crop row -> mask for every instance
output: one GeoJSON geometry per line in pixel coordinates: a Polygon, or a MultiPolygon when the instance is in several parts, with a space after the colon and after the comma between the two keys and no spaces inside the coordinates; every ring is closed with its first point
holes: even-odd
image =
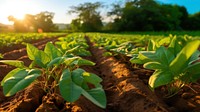
{"type": "Polygon", "coordinates": [[[90,33],[89,36],[92,37],[92,41],[99,47],[102,47],[108,51],[105,54],[105,56],[114,56],[119,55],[123,57],[129,57],[129,61],[133,64],[139,65],[143,65],[144,68],[149,69],[155,72],[150,76],[149,81],[149,87],[153,90],[161,86],[165,86],[168,91],[166,97],[170,97],[178,93],[178,92],[184,85],[196,82],[200,77],[200,57],[199,59],[200,54],[199,47],[200,43],[199,38],[194,38],[190,36],[172,36],[172,35],[165,37],[160,38],[160,36],[146,36],[136,35],[131,37],[130,35],[124,36],[126,35],[120,35],[98,34],[90,33]]]}
{"type": "Polygon", "coordinates": [[[1,82],[1,86],[3,86],[3,92],[5,96],[11,96],[20,91],[24,89],[33,83],[39,83],[43,89],[46,93],[55,94],[60,94],[67,102],[71,103],[79,99],[80,96],[82,95],[98,106],[104,108],[106,107],[106,98],[105,93],[100,82],[103,80],[95,74],[87,72],[79,67],[84,65],[89,66],[94,66],[95,64],[94,62],[84,59],[79,56],[89,56],[92,54],[87,50],[88,46],[84,37],[82,34],[72,34],[74,35],[69,35],[65,37],[60,37],[54,46],[52,43],[48,42],[45,47],[44,50],[40,50],[34,46],[30,44],[26,44],[27,54],[29,58],[32,62],[29,66],[25,66],[23,62],[18,60],[1,60],[0,62],[17,67],[8,73],[1,82]]]}
{"type": "Polygon", "coordinates": [[[55,45],[49,42],[42,51],[30,44],[26,44],[27,53],[29,58],[32,62],[29,66],[25,66],[23,62],[18,60],[1,60],[0,62],[17,67],[8,73],[1,82],[1,86],[3,86],[3,93],[7,96],[11,96],[27,87],[33,83],[39,83],[46,93],[55,94],[60,94],[66,101],[71,103],[77,100],[82,95],[98,106],[104,108],[106,107],[106,96],[101,84],[102,80],[100,77],[92,73],[87,72],[80,66],[93,66],[96,64],[91,61],[87,60],[81,57],[87,56],[91,56],[91,54],[88,50],[89,46],[84,38],[86,34],[92,42],[95,43],[95,46],[104,48],[107,52],[104,53],[104,56],[120,56],[125,59],[131,59],[129,61],[134,67],[140,65],[147,69],[153,70],[154,72],[149,79],[149,87],[153,90],[163,85],[168,91],[167,97],[170,97],[177,93],[185,84],[196,82],[200,77],[200,73],[199,69],[200,65],[199,59],[200,53],[199,49],[200,42],[198,38],[193,38],[190,36],[174,36],[170,35],[165,37],[161,36],[139,35],[118,35],[90,33],[85,34],[81,33],[75,33],[70,35],[58,38],[58,41],[55,42],[55,45]]]}
{"type": "Polygon", "coordinates": [[[54,37],[59,35],[63,35],[59,33],[1,33],[0,36],[0,47],[6,46],[10,46],[14,44],[20,44],[26,42],[31,42],[29,41],[40,39],[54,37]]]}

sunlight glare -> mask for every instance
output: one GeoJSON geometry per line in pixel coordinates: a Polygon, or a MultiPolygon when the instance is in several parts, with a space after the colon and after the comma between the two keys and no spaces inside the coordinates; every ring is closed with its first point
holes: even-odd
{"type": "Polygon", "coordinates": [[[4,10],[4,13],[0,15],[6,16],[7,16],[7,17],[11,15],[18,19],[23,19],[26,13],[27,14],[33,14],[37,13],[36,11],[37,7],[36,9],[36,4],[31,1],[31,2],[28,0],[6,0],[6,1],[3,5],[3,7],[0,7],[0,10],[4,10]]]}

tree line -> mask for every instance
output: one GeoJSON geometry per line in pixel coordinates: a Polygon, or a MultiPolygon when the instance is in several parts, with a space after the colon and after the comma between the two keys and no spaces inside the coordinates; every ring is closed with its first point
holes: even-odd
{"type": "Polygon", "coordinates": [[[105,25],[102,24],[99,8],[103,7],[102,3],[98,2],[94,3],[87,3],[81,4],[77,6],[72,6],[70,11],[68,12],[71,13],[77,13],[79,17],[73,20],[72,19],[71,26],[72,30],[77,31],[113,31],[117,32],[122,31],[160,31],[181,30],[200,30],[200,12],[199,12],[195,14],[188,14],[187,9],[183,6],[174,5],[168,4],[163,4],[158,2],[154,0],[127,0],[124,5],[118,4],[113,4],[112,7],[111,11],[109,11],[107,16],[113,18],[113,20],[109,22],[105,25]]]}
{"type": "MultiPolygon", "coordinates": [[[[106,31],[116,32],[131,31],[163,31],[180,30],[178,31],[185,30],[200,30],[200,12],[193,14],[189,14],[184,6],[173,5],[169,4],[163,4],[158,2],[154,0],[127,0],[123,3],[116,3],[112,4],[111,10],[107,12],[107,18],[113,18],[109,22],[105,23],[102,22],[101,10],[104,10],[104,5],[100,2],[96,2],[92,3],[88,2],[75,6],[71,6],[71,9],[67,12],[70,14],[78,14],[77,18],[73,19],[70,25],[70,30],[73,31],[89,32],[106,31]]],[[[11,16],[8,17],[9,20],[14,22],[14,27],[17,32],[48,32],[57,31],[58,29],[52,20],[55,13],[46,11],[35,15],[27,14],[23,20],[16,19],[15,17],[11,16]]]]}

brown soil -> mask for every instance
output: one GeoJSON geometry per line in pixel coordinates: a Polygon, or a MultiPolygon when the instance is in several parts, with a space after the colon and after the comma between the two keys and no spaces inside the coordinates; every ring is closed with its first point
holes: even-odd
{"type": "MultiPolygon", "coordinates": [[[[90,46],[89,50],[90,50],[93,56],[83,57],[96,63],[96,65],[91,67],[87,66],[81,67],[87,71],[94,73],[100,76],[103,80],[102,84],[106,93],[107,99],[107,105],[106,109],[102,109],[98,107],[82,96],[75,102],[71,104],[65,102],[63,98],[59,94],[59,92],[54,94],[46,94],[43,90],[39,84],[33,84],[24,90],[18,93],[12,97],[4,97],[1,86],[0,90],[0,111],[13,112],[69,112],[67,111],[74,112],[200,112],[200,87],[199,83],[189,85],[183,88],[178,94],[171,98],[167,99],[163,97],[165,94],[165,88],[158,88],[155,92],[151,91],[148,87],[148,77],[154,72],[149,70],[143,69],[142,67],[134,68],[129,64],[125,61],[119,58],[111,57],[105,57],[102,55],[105,51],[101,49],[94,47],[93,44],[89,40],[89,38],[86,38],[90,46]]],[[[4,52],[5,59],[17,59],[25,61],[27,66],[30,62],[26,55],[24,47],[20,47],[20,49],[16,47],[17,49],[4,52]]],[[[1,74],[0,77],[1,80],[13,67],[1,64],[0,67],[1,74]]],[[[39,44],[36,42],[36,46],[42,49],[47,41],[51,40],[47,40],[46,42],[39,44]]]]}

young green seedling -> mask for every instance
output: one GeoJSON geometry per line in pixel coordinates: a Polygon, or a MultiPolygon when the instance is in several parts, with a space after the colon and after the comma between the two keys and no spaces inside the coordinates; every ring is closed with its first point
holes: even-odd
{"type": "Polygon", "coordinates": [[[29,58],[32,62],[29,67],[25,66],[22,61],[12,60],[1,60],[0,62],[11,65],[17,67],[17,68],[8,73],[1,82],[1,86],[3,86],[3,91],[5,96],[9,96],[13,95],[19,91],[24,89],[34,82],[39,76],[43,80],[37,82],[45,82],[41,84],[44,90],[49,93],[55,93],[59,90],[62,97],[67,101],[71,103],[72,102],[77,101],[81,94],[83,95],[99,107],[104,108],[106,107],[106,98],[105,93],[100,83],[102,79],[96,75],[85,71],[78,67],[85,65],[93,66],[95,63],[69,53],[63,53],[51,43],[47,43],[45,47],[44,51],[38,49],[31,44],[27,44],[27,53],[29,58]],[[88,84],[95,86],[91,88],[88,84]]]}
{"type": "Polygon", "coordinates": [[[199,44],[200,46],[200,42],[199,40],[195,40],[190,42],[189,42],[182,48],[178,45],[170,45],[167,49],[163,46],[159,47],[155,52],[153,51],[140,52],[138,56],[138,60],[134,60],[134,62],[143,63],[145,63],[144,68],[150,69],[155,71],[149,80],[149,84],[152,89],[154,89],[160,86],[166,85],[168,88],[169,94],[172,95],[176,94],[184,84],[196,81],[200,76],[200,72],[199,68],[200,66],[200,62],[195,61],[199,60],[200,53],[198,50],[199,44]]]}

